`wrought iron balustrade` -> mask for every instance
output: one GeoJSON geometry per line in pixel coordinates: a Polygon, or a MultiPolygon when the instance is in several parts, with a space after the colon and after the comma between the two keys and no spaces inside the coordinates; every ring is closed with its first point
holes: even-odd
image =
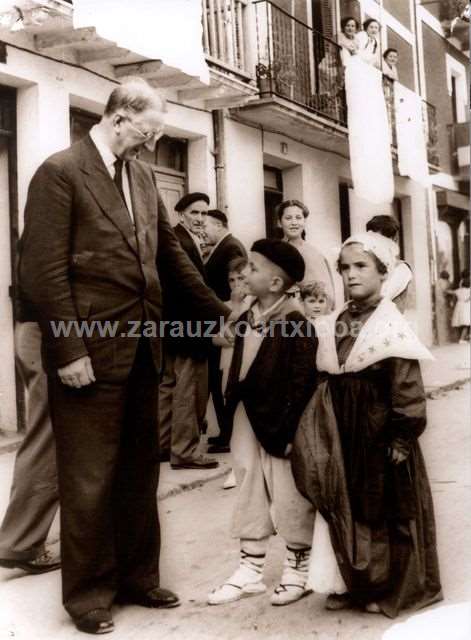
{"type": "Polygon", "coordinates": [[[346,109],[343,74],[339,45],[295,18],[275,5],[269,0],[257,0],[254,4],[254,10],[256,23],[257,63],[256,74],[261,95],[277,95],[341,124],[346,125],[346,109]]]}
{"type": "MultiPolygon", "coordinates": [[[[438,128],[435,106],[422,99],[422,113],[428,161],[430,165],[439,166],[438,143],[438,128]]],[[[391,135],[391,143],[395,149],[397,146],[396,112],[395,97],[395,81],[383,75],[383,87],[391,135]]]]}
{"type": "Polygon", "coordinates": [[[460,174],[464,170],[469,173],[470,122],[456,122],[447,126],[450,143],[450,150],[452,161],[453,174],[460,174]],[[465,151],[467,148],[467,154],[465,151]]]}
{"type": "Polygon", "coordinates": [[[428,160],[431,165],[439,166],[440,162],[438,150],[438,124],[436,108],[433,104],[423,100],[422,104],[423,106],[424,120],[426,132],[426,137],[428,160]]]}
{"type": "Polygon", "coordinates": [[[203,16],[203,46],[205,54],[211,58],[239,71],[246,71],[246,55],[244,15],[248,0],[202,0],[203,16]]]}

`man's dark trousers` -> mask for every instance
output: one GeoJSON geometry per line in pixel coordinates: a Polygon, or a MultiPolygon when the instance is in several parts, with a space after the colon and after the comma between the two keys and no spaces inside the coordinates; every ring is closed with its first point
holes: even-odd
{"type": "Polygon", "coordinates": [[[218,436],[218,444],[229,446],[232,433],[232,420],[228,420],[222,389],[222,371],[220,367],[221,348],[212,344],[209,351],[208,364],[208,373],[209,391],[212,399],[216,417],[220,432],[218,436]]]}
{"type": "Polygon", "coordinates": [[[156,496],[159,470],[159,454],[157,420],[158,376],[147,339],[140,338],[130,376],[115,382],[99,382],[77,389],[63,385],[57,376],[49,378],[50,407],[57,446],[58,471],[61,506],[61,549],[63,564],[63,596],[65,608],[75,618],[99,606],[109,608],[120,589],[132,589],[143,592],[158,585],[158,567],[160,536],[156,496]],[[77,504],[78,494],[82,500],[77,504]]]}

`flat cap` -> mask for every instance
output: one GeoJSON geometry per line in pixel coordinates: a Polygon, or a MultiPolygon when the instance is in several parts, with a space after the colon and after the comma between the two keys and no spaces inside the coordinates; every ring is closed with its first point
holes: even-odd
{"type": "Polygon", "coordinates": [[[209,209],[207,213],[207,216],[212,217],[215,219],[220,220],[218,221],[222,222],[226,227],[228,223],[228,219],[226,214],[222,211],[218,209],[209,209]]]}
{"type": "Polygon", "coordinates": [[[185,195],[176,203],[175,207],[175,211],[180,212],[187,208],[192,204],[197,201],[204,201],[209,205],[210,202],[209,197],[207,194],[200,192],[192,192],[185,195]]]}
{"type": "Polygon", "coordinates": [[[283,270],[289,278],[295,282],[299,282],[303,280],[305,273],[305,263],[301,254],[294,246],[283,240],[275,239],[259,239],[251,246],[251,251],[258,253],[262,255],[283,270]]]}

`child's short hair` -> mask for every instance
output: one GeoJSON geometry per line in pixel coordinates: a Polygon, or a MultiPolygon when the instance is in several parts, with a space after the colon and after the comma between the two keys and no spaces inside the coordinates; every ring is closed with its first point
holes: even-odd
{"type": "Polygon", "coordinates": [[[326,286],[324,282],[320,281],[314,281],[306,283],[300,287],[300,296],[303,301],[309,297],[314,297],[316,298],[322,296],[326,298],[329,308],[333,310],[333,300],[326,290],[326,286]]]}
{"type": "Polygon", "coordinates": [[[248,265],[248,258],[241,256],[234,258],[228,263],[228,273],[241,273],[248,265]]]}

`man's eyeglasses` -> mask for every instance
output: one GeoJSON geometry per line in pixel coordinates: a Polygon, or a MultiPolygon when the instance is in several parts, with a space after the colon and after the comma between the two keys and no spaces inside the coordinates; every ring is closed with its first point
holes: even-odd
{"type": "Polygon", "coordinates": [[[146,142],[154,139],[155,138],[159,138],[163,135],[164,131],[164,127],[163,126],[157,130],[143,131],[134,125],[130,119],[131,118],[125,117],[127,118],[122,118],[127,120],[130,126],[133,130],[144,138],[146,142]]]}

